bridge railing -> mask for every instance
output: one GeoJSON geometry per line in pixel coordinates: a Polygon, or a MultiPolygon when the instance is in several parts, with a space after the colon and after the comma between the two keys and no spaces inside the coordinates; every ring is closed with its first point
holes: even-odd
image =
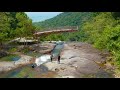
{"type": "Polygon", "coordinates": [[[39,31],[47,31],[54,30],[58,30],[69,29],[78,30],[78,26],[60,26],[62,27],[57,27],[51,28],[53,27],[47,28],[45,28],[39,31]]]}

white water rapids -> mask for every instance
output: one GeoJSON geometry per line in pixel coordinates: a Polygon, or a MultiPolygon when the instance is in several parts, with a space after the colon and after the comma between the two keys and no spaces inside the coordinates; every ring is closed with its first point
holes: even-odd
{"type": "MultiPolygon", "coordinates": [[[[52,58],[57,58],[61,52],[62,49],[64,45],[64,42],[58,41],[57,43],[56,41],[56,46],[55,47],[51,53],[53,55],[52,58]]],[[[45,55],[41,56],[37,58],[36,57],[35,63],[38,67],[39,66],[42,64],[50,61],[51,55],[45,55]]]]}
{"type": "Polygon", "coordinates": [[[44,55],[38,58],[36,58],[35,63],[37,66],[41,66],[40,65],[49,61],[50,61],[50,56],[52,55],[44,55]]]}

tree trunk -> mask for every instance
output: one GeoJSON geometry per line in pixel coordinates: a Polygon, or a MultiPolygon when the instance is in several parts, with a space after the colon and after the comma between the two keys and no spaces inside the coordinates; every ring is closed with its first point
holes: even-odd
{"type": "Polygon", "coordinates": [[[2,43],[1,41],[0,44],[0,50],[3,48],[2,43]]]}

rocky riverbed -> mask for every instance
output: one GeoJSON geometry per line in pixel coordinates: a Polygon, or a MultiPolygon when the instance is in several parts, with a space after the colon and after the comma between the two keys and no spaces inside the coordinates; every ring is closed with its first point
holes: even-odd
{"type": "MultiPolygon", "coordinates": [[[[55,59],[53,62],[48,62],[44,64],[38,68],[36,68],[32,69],[33,73],[34,73],[38,72],[38,73],[33,76],[35,78],[52,78],[50,77],[59,78],[111,78],[115,77],[113,70],[115,68],[109,63],[104,63],[102,62],[106,62],[107,56],[109,56],[109,53],[107,52],[102,52],[96,49],[89,44],[80,42],[69,42],[71,43],[66,43],[64,44],[64,48],[61,53],[61,61],[59,65],[55,59]],[[44,70],[47,71],[43,74],[40,73],[42,72],[39,72],[39,69],[41,68],[43,72],[44,70]],[[42,74],[40,75],[38,74],[42,74]],[[34,72],[35,71],[37,72],[34,72]]],[[[22,58],[19,60],[15,62],[16,61],[8,62],[0,62],[0,71],[8,71],[21,66],[24,65],[31,64],[29,63],[34,63],[35,58],[34,58],[30,56],[22,55],[22,58]]],[[[50,47],[49,48],[49,52],[52,48],[53,50],[54,45],[53,43],[49,43],[46,45],[47,44],[42,44],[41,47],[44,46],[52,46],[50,47]]],[[[40,49],[35,49],[41,52],[40,49]]],[[[36,46],[39,47],[41,46],[36,46]]],[[[45,50],[47,51],[46,48],[45,50]]],[[[48,51],[47,53],[49,53],[48,51]]]]}
{"type": "Polygon", "coordinates": [[[0,72],[6,72],[14,69],[25,65],[30,64],[34,62],[32,57],[24,55],[22,55],[22,57],[17,61],[4,61],[0,62],[0,72]]]}
{"type": "Polygon", "coordinates": [[[94,48],[89,44],[85,43],[78,42],[76,43],[68,43],[64,44],[64,49],[61,56],[61,64],[57,64],[57,62],[55,61],[53,62],[49,62],[44,65],[50,70],[57,72],[57,74],[58,74],[56,78],[110,78],[114,77],[113,72],[110,70],[114,68],[109,64],[107,63],[102,66],[99,65],[99,63],[103,62],[107,59],[105,58],[110,54],[107,52],[102,52],[94,48]]]}
{"type": "MultiPolygon", "coordinates": [[[[15,52],[11,54],[15,54],[20,55],[21,58],[17,61],[0,61],[0,73],[9,71],[20,67],[23,66],[34,63],[35,61],[35,57],[34,57],[27,55],[23,54],[25,53],[15,52]]],[[[56,45],[53,43],[43,43],[39,44],[35,44],[28,47],[32,49],[31,51],[36,52],[41,54],[50,53],[54,47],[56,45]]],[[[22,49],[23,45],[22,47],[18,47],[18,49],[22,49]]]]}

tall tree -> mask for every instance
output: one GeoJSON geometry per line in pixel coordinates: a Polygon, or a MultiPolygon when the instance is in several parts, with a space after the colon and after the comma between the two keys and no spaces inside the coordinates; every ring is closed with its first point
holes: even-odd
{"type": "Polygon", "coordinates": [[[3,42],[6,42],[4,41],[9,40],[19,36],[20,37],[26,37],[32,35],[32,33],[34,33],[35,28],[32,24],[32,20],[28,18],[26,14],[23,12],[0,12],[0,44],[1,44],[0,46],[2,46],[3,42]]]}
{"type": "Polygon", "coordinates": [[[7,16],[8,13],[6,12],[0,12],[0,43],[1,45],[0,46],[2,46],[3,42],[6,41],[7,38],[10,30],[10,22],[9,24],[10,20],[7,16]]]}
{"type": "Polygon", "coordinates": [[[27,37],[33,34],[33,33],[35,29],[32,24],[32,20],[28,18],[28,16],[23,12],[19,12],[16,14],[17,22],[18,22],[17,25],[16,31],[16,35],[20,37],[27,37]]]}

